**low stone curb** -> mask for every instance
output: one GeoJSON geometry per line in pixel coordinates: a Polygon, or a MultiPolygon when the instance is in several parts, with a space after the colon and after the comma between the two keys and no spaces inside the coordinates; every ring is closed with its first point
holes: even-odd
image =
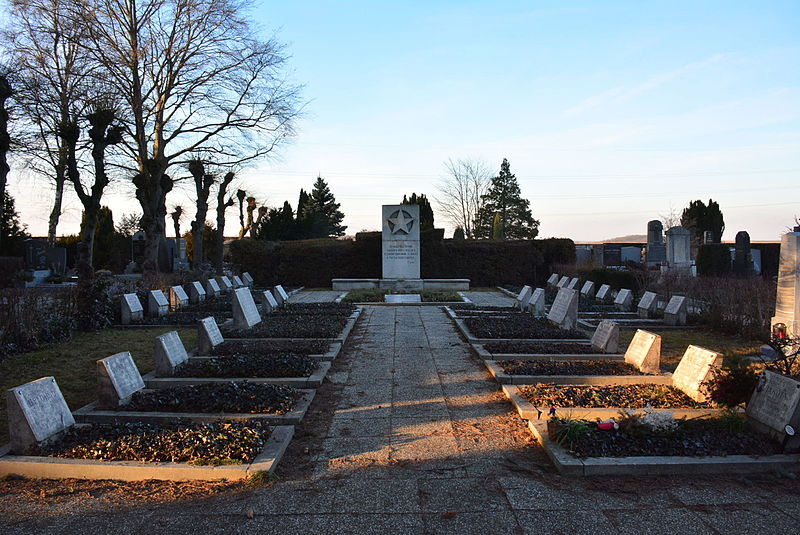
{"type": "Polygon", "coordinates": [[[599,375],[595,376],[579,375],[574,376],[560,375],[539,376],[527,375],[511,375],[504,372],[503,368],[497,360],[484,360],[485,366],[500,384],[521,385],[549,383],[554,384],[580,384],[605,385],[652,384],[672,385],[672,374],[657,375],[622,375],[618,376],[610,375],[599,375]]]}
{"type": "Polygon", "coordinates": [[[481,344],[493,342],[533,342],[556,343],[586,343],[591,342],[587,339],[553,339],[509,338],[477,338],[472,334],[462,319],[457,317],[453,310],[446,306],[443,309],[453,322],[469,344],[481,344]]]}
{"type": "Polygon", "coordinates": [[[359,307],[349,316],[345,325],[342,329],[339,334],[334,337],[328,338],[320,338],[316,337],[300,338],[270,337],[233,337],[228,334],[225,338],[226,341],[255,341],[262,340],[267,341],[290,342],[299,342],[320,340],[344,343],[355,325],[363,309],[359,307]]]}
{"type": "MultiPolygon", "coordinates": [[[[687,325],[681,326],[670,326],[665,324],[660,320],[632,320],[628,321],[615,319],[614,321],[618,324],[620,329],[629,330],[643,328],[647,329],[670,330],[695,330],[699,327],[687,325]]],[[[579,318],[577,322],[579,328],[586,330],[593,331],[598,327],[594,325],[585,318],[579,318]]],[[[591,321],[601,321],[600,317],[591,321]]]]}
{"type": "Polygon", "coordinates": [[[8,445],[0,449],[0,476],[16,475],[31,478],[53,479],[66,478],[135,481],[152,479],[178,481],[205,480],[242,480],[260,472],[273,472],[289,444],[294,433],[294,426],[281,425],[274,428],[263,450],[251,464],[208,466],[164,462],[154,463],[127,461],[106,461],[49,457],[8,455],[8,445]]]}
{"type": "Polygon", "coordinates": [[[248,421],[257,421],[273,425],[295,425],[301,423],[315,395],[316,390],[299,390],[302,394],[290,411],[284,414],[254,413],[209,413],[151,412],[98,410],[97,406],[99,402],[95,401],[73,412],[76,422],[81,423],[108,424],[134,422],[155,423],[171,423],[180,419],[202,422],[207,422],[221,420],[248,421]]]}
{"type": "MultiPolygon", "coordinates": [[[[149,373],[143,377],[147,388],[154,389],[161,389],[189,385],[221,383],[226,383],[234,381],[245,381],[258,384],[270,384],[290,386],[300,388],[316,388],[320,386],[331,366],[331,362],[323,361],[319,363],[319,368],[311,375],[307,377],[267,378],[239,377],[213,378],[187,377],[156,377],[154,372],[149,373]]],[[[194,357],[197,358],[209,358],[207,357],[194,357]]]]}
{"type": "MultiPolygon", "coordinates": [[[[470,344],[481,359],[488,360],[512,360],[525,361],[542,360],[554,362],[575,361],[605,361],[624,362],[624,354],[618,353],[614,354],[610,353],[569,354],[521,353],[492,353],[487,350],[483,344],[470,344]]],[[[587,340],[585,345],[591,345],[587,340]]]]}

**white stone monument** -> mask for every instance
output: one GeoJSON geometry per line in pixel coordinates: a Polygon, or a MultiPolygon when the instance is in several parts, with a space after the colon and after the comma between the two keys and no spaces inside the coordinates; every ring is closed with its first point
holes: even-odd
{"type": "Polygon", "coordinates": [[[634,366],[644,373],[648,373],[655,374],[660,373],[661,336],[650,332],[639,329],[635,334],[626,351],[624,358],[625,362],[634,366]]]}
{"type": "Polygon", "coordinates": [[[136,293],[129,293],[123,295],[121,302],[121,323],[126,326],[134,321],[141,321],[143,318],[143,308],[136,293]]]}
{"type": "Polygon", "coordinates": [[[664,324],[671,326],[679,326],[687,324],[687,297],[673,294],[664,311],[664,324]]]}
{"type": "Polygon", "coordinates": [[[179,310],[181,308],[186,306],[189,302],[189,298],[182,286],[178,285],[169,287],[169,301],[170,309],[173,311],[179,310]]]}
{"type": "Polygon", "coordinates": [[[562,276],[559,280],[556,285],[556,288],[560,288],[565,287],[569,284],[570,278],[566,276],[562,276]]]}
{"type": "Polygon", "coordinates": [[[169,302],[164,294],[161,290],[151,290],[148,294],[148,314],[153,317],[160,317],[166,315],[169,309],[169,302]]]}
{"type": "Polygon", "coordinates": [[[571,279],[570,279],[566,287],[569,289],[575,290],[579,290],[579,287],[580,279],[576,277],[571,279]]]}
{"type": "Polygon", "coordinates": [[[548,315],[548,320],[563,329],[569,330],[575,328],[577,322],[578,306],[578,291],[565,288],[560,288],[548,315]]]}
{"type": "Polygon", "coordinates": [[[800,446],[800,383],[797,379],[765,370],[762,374],[749,402],[746,408],[749,423],[759,430],[769,434],[783,443],[787,451],[796,451],[800,446]]]}
{"type": "Polygon", "coordinates": [[[420,244],[419,205],[382,205],[382,273],[383,279],[395,279],[415,281],[420,279],[420,244]]]}
{"type": "Polygon", "coordinates": [[[227,276],[223,275],[215,278],[219,286],[221,293],[227,293],[233,290],[233,285],[231,281],[227,276]]]}
{"type": "Polygon", "coordinates": [[[786,233],[782,238],[781,243],[776,302],[776,312],[770,323],[774,326],[777,322],[785,324],[788,336],[800,337],[800,232],[786,233]]]}
{"type": "Polygon", "coordinates": [[[75,424],[74,418],[68,407],[64,398],[53,377],[45,377],[7,390],[7,411],[10,437],[10,449],[13,454],[22,455],[26,453],[28,449],[58,435],[63,431],[75,424]]]}
{"type": "Polygon", "coordinates": [[[219,296],[221,292],[219,285],[215,279],[210,278],[206,280],[204,287],[205,287],[207,297],[211,298],[219,296]]]}
{"type": "Polygon", "coordinates": [[[590,281],[586,281],[583,285],[580,291],[580,295],[586,299],[590,300],[594,299],[595,295],[595,286],[594,282],[590,281]]]}
{"type": "Polygon", "coordinates": [[[266,290],[262,292],[261,306],[262,304],[262,313],[267,314],[272,313],[275,309],[279,307],[278,302],[270,291],[266,290]]]}
{"type": "Polygon", "coordinates": [[[115,408],[124,403],[136,392],[145,388],[145,384],[130,352],[122,352],[97,361],[98,398],[100,406],[106,408],[115,408]]]}
{"type": "Polygon", "coordinates": [[[542,317],[546,316],[545,301],[545,290],[541,288],[536,288],[529,297],[526,306],[526,310],[536,317],[542,317]]]}
{"type": "Polygon", "coordinates": [[[260,323],[262,319],[258,311],[249,288],[239,288],[233,291],[233,300],[232,298],[234,327],[237,329],[249,329],[260,323]]]}
{"type": "Polygon", "coordinates": [[[556,287],[557,284],[559,280],[560,279],[558,274],[554,273],[550,275],[550,276],[547,280],[547,287],[556,287]]]}
{"type": "Polygon", "coordinates": [[[214,347],[222,343],[224,339],[214,317],[208,317],[201,320],[198,325],[198,353],[201,355],[210,355],[214,347]]]}
{"type": "Polygon", "coordinates": [[[669,229],[666,233],[667,245],[666,243],[667,261],[668,267],[671,269],[690,270],[692,264],[691,249],[691,231],[681,226],[677,226],[669,229]]]}
{"type": "Polygon", "coordinates": [[[248,273],[250,272],[244,272],[241,277],[241,278],[243,282],[248,288],[252,289],[254,286],[254,281],[253,277],[248,273]]]}
{"type": "Polygon", "coordinates": [[[607,284],[602,284],[596,294],[595,300],[600,303],[608,303],[611,299],[611,287],[607,284]]]}
{"type": "Polygon", "coordinates": [[[619,327],[617,323],[607,320],[603,320],[598,325],[593,334],[591,341],[592,348],[601,353],[617,353],[619,345],[619,327]]]}
{"type": "Polygon", "coordinates": [[[177,366],[188,360],[189,357],[177,331],[171,331],[156,338],[154,354],[155,368],[155,372],[157,376],[162,377],[171,376],[177,366]]]}
{"type": "Polygon", "coordinates": [[[690,397],[696,401],[703,402],[707,401],[707,396],[701,387],[702,383],[710,378],[711,369],[722,366],[723,357],[721,354],[698,346],[689,345],[673,374],[673,386],[679,388],[690,397]]]}
{"type": "Polygon", "coordinates": [[[236,275],[235,275],[231,277],[233,288],[236,289],[241,288],[246,286],[240,277],[236,275]]]}
{"type": "Polygon", "coordinates": [[[288,300],[289,297],[287,293],[281,285],[277,285],[272,289],[273,296],[279,307],[284,306],[288,300]]]}

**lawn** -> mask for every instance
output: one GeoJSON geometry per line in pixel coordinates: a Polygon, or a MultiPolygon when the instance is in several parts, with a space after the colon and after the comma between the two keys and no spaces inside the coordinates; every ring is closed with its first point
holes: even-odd
{"type": "Polygon", "coordinates": [[[346,296],[342,301],[355,303],[378,302],[385,302],[384,296],[388,294],[420,294],[422,302],[460,302],[464,300],[456,292],[448,290],[433,290],[405,291],[378,289],[358,289],[354,290],[350,290],[346,296]]]}
{"type": "MultiPolygon", "coordinates": [[[[94,333],[79,333],[70,341],[58,344],[46,349],[12,357],[0,363],[0,388],[4,390],[46,376],[54,376],[71,410],[76,410],[96,399],[96,361],[119,352],[130,351],[142,375],[154,369],[153,354],[155,337],[174,329],[159,327],[144,329],[107,329],[94,333]]],[[[0,397],[0,446],[9,440],[6,407],[6,395],[0,397]]],[[[184,328],[177,331],[189,351],[196,346],[196,328],[184,328]]]]}

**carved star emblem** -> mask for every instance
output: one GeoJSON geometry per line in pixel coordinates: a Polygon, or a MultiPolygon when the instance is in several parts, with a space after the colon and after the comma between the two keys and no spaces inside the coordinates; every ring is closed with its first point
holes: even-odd
{"type": "Polygon", "coordinates": [[[406,210],[397,210],[391,214],[387,221],[390,230],[392,234],[410,234],[411,229],[413,228],[414,218],[406,210]]]}

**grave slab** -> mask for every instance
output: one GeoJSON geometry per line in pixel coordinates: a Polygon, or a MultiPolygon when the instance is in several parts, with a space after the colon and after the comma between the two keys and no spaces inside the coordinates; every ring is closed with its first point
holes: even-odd
{"type": "Polygon", "coordinates": [[[266,290],[262,294],[262,301],[261,299],[262,311],[263,313],[268,314],[272,312],[279,307],[278,303],[273,295],[270,291],[266,290]]]}
{"type": "Polygon", "coordinates": [[[222,343],[224,340],[223,336],[214,318],[212,317],[208,317],[201,320],[198,324],[198,351],[200,355],[210,355],[214,347],[222,343]]]}
{"type": "Polygon", "coordinates": [[[678,326],[687,324],[687,299],[685,296],[673,295],[667,305],[664,312],[664,323],[669,326],[678,326]]]}
{"type": "Polygon", "coordinates": [[[644,330],[638,329],[635,334],[628,347],[625,354],[625,362],[629,363],[645,373],[655,374],[660,373],[661,336],[644,330]]]}
{"type": "Polygon", "coordinates": [[[237,329],[249,329],[260,323],[262,319],[258,311],[249,288],[239,288],[233,291],[233,300],[232,298],[234,327],[237,329]]]}
{"type": "Polygon", "coordinates": [[[537,317],[543,317],[546,315],[545,300],[545,290],[541,288],[536,288],[530,295],[524,309],[537,317]]]}
{"type": "Polygon", "coordinates": [[[604,320],[599,323],[592,336],[591,343],[592,347],[601,353],[617,353],[619,346],[619,327],[614,321],[604,320]]]}
{"type": "Polygon", "coordinates": [[[54,377],[45,377],[7,390],[7,410],[10,440],[10,451],[18,455],[23,454],[30,448],[38,444],[54,438],[68,428],[74,425],[75,421],[57,384],[54,377]]]}
{"type": "Polygon", "coordinates": [[[580,295],[585,298],[590,300],[595,298],[595,286],[594,282],[590,281],[586,281],[583,285],[580,291],[580,295]]]}
{"type": "Polygon", "coordinates": [[[215,278],[218,285],[221,293],[228,293],[233,290],[233,285],[231,281],[227,276],[223,275],[215,278]]]}
{"type": "Polygon", "coordinates": [[[701,402],[707,401],[707,397],[701,387],[702,383],[710,378],[711,369],[721,367],[723,358],[721,354],[698,346],[690,345],[684,354],[673,375],[673,386],[679,388],[690,397],[696,401],[701,402]]]}
{"type": "Polygon", "coordinates": [[[566,287],[569,289],[574,290],[578,290],[579,288],[580,282],[579,278],[576,277],[571,279],[570,280],[566,287]]]}
{"type": "Polygon", "coordinates": [[[154,355],[156,375],[165,377],[173,374],[176,367],[186,361],[189,357],[177,331],[172,331],[157,337],[156,336],[154,355]]]}
{"type": "Polygon", "coordinates": [[[420,303],[422,302],[420,294],[388,294],[384,296],[386,303],[420,303]]]}
{"type": "Polygon", "coordinates": [[[601,285],[596,294],[595,299],[598,302],[603,303],[607,303],[611,301],[611,287],[607,284],[601,285]]]}
{"type": "Polygon", "coordinates": [[[105,408],[114,408],[127,401],[134,392],[144,389],[145,385],[130,352],[122,352],[97,361],[98,396],[99,400],[98,405],[105,408]]]}
{"type": "Polygon", "coordinates": [[[547,317],[549,321],[557,325],[563,329],[571,329],[575,328],[577,322],[578,300],[578,296],[577,291],[561,287],[547,317]]]}
{"type": "Polygon", "coordinates": [[[656,309],[658,302],[658,298],[657,293],[646,291],[641,298],[637,306],[637,311],[640,318],[644,319],[648,319],[652,317],[656,311],[656,309]]]}
{"type": "Polygon", "coordinates": [[[235,275],[231,278],[233,289],[236,289],[244,287],[245,287],[245,285],[240,277],[236,275],[235,275]]]}
{"type": "Polygon", "coordinates": [[[746,409],[748,420],[755,428],[767,433],[774,438],[784,444],[786,451],[796,452],[800,447],[800,382],[793,378],[765,370],[760,377],[756,388],[751,397],[746,409]]]}
{"type": "Polygon", "coordinates": [[[148,294],[148,314],[152,317],[160,317],[166,315],[169,309],[169,302],[164,294],[161,290],[151,290],[148,294]]]}
{"type": "Polygon", "coordinates": [[[170,309],[174,311],[186,306],[189,302],[189,298],[182,286],[178,285],[169,287],[169,301],[170,309]]]}
{"type": "Polygon", "coordinates": [[[547,280],[547,286],[551,287],[555,287],[557,284],[559,280],[559,275],[553,272],[547,280]]]}
{"type": "Polygon", "coordinates": [[[216,297],[220,295],[221,289],[219,285],[215,279],[210,278],[206,280],[204,286],[206,293],[207,297],[216,297]]]}
{"type": "Polygon", "coordinates": [[[531,287],[529,285],[525,285],[516,297],[517,305],[518,303],[519,308],[524,310],[524,305],[529,299],[531,295],[532,291],[531,287]]]}
{"type": "Polygon", "coordinates": [[[189,299],[190,303],[195,304],[202,302],[206,299],[207,293],[202,284],[198,281],[195,281],[190,284],[189,289],[189,299]]]}
{"type": "Polygon", "coordinates": [[[253,277],[248,273],[250,272],[244,272],[241,277],[242,280],[245,285],[251,289],[254,287],[254,281],[253,277]]]}
{"type": "Polygon", "coordinates": [[[289,297],[287,293],[281,285],[277,285],[272,289],[273,296],[277,302],[279,307],[284,306],[289,297]]]}
{"type": "Polygon", "coordinates": [[[565,287],[569,284],[570,278],[566,276],[562,276],[559,280],[555,287],[560,288],[565,287]]]}
{"type": "Polygon", "coordinates": [[[121,301],[121,323],[124,325],[128,325],[134,322],[143,320],[143,308],[138,298],[137,294],[133,293],[123,294],[123,298],[121,301]]]}
{"type": "Polygon", "coordinates": [[[615,308],[622,312],[630,312],[633,308],[633,292],[629,289],[621,289],[618,293],[614,301],[615,308]]]}

